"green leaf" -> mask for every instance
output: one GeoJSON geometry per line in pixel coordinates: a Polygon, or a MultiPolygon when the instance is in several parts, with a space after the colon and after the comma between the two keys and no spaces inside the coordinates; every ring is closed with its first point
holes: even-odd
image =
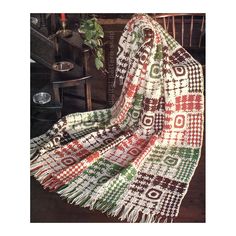
{"type": "Polygon", "coordinates": [[[84,44],[91,48],[95,57],[95,65],[98,70],[103,69],[104,67],[104,60],[105,62],[104,52],[103,47],[102,49],[103,43],[102,38],[104,38],[104,32],[102,27],[98,22],[98,20],[94,17],[91,19],[89,19],[81,21],[80,30],[80,32],[84,32],[83,36],[84,44]]]}
{"type": "Polygon", "coordinates": [[[92,47],[96,47],[97,45],[97,41],[93,39],[90,40],[91,44],[92,45],[94,46],[92,47]]]}
{"type": "Polygon", "coordinates": [[[104,67],[102,66],[104,65],[102,61],[98,58],[95,58],[95,63],[96,67],[98,70],[104,67]]]}
{"type": "Polygon", "coordinates": [[[95,24],[95,28],[97,32],[98,37],[104,38],[102,37],[104,37],[104,32],[102,26],[101,28],[101,24],[100,26],[96,21],[95,24]]]}
{"type": "Polygon", "coordinates": [[[93,37],[93,31],[86,31],[85,33],[85,37],[87,40],[91,40],[93,37]]]}
{"type": "Polygon", "coordinates": [[[91,48],[92,49],[93,49],[93,45],[89,42],[88,41],[84,41],[84,44],[91,48]]]}
{"type": "Polygon", "coordinates": [[[103,62],[104,60],[104,53],[102,48],[98,48],[96,52],[97,57],[103,62]]]}
{"type": "Polygon", "coordinates": [[[79,29],[81,33],[82,32],[85,33],[85,28],[82,24],[79,29]]]}
{"type": "Polygon", "coordinates": [[[93,20],[92,19],[90,20],[86,20],[86,24],[89,26],[94,24],[93,20]]]}
{"type": "Polygon", "coordinates": [[[103,57],[103,51],[101,51],[101,48],[98,48],[98,50],[96,52],[97,57],[99,58],[103,57]]]}

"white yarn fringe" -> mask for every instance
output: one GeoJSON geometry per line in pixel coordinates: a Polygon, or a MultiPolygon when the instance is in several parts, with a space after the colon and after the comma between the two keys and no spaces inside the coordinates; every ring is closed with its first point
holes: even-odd
{"type": "Polygon", "coordinates": [[[119,216],[119,219],[123,221],[124,220],[131,223],[139,222],[140,223],[171,223],[173,222],[173,218],[170,218],[162,216],[158,213],[154,213],[150,212],[151,211],[147,209],[141,210],[143,209],[137,206],[133,206],[132,204],[125,204],[125,202],[122,204],[117,205],[107,212],[108,215],[115,216],[113,217],[119,216]]]}
{"type": "MultiPolygon", "coordinates": [[[[94,195],[91,195],[91,191],[87,191],[83,189],[85,188],[79,185],[85,180],[81,179],[77,179],[73,181],[68,185],[68,186],[56,192],[63,198],[67,199],[67,201],[71,204],[79,205],[85,207],[89,207],[90,211],[91,210],[95,209],[95,206],[98,200],[99,200],[100,193],[99,189],[94,195]]],[[[105,209],[107,211],[108,209],[109,208],[105,209]]]]}
{"type": "Polygon", "coordinates": [[[49,175],[54,172],[49,168],[50,167],[46,165],[45,167],[42,163],[42,162],[39,161],[39,162],[32,164],[31,165],[31,176],[34,176],[42,185],[42,183],[45,179],[49,175]],[[33,171],[36,167],[37,169],[34,171],[33,171]],[[38,167],[40,168],[37,168],[38,167]]]}

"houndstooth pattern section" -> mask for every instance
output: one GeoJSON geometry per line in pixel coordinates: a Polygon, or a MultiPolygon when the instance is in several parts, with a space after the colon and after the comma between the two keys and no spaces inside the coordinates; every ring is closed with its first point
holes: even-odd
{"type": "Polygon", "coordinates": [[[165,97],[163,96],[161,96],[158,102],[157,110],[156,110],[155,114],[155,118],[154,127],[155,133],[160,134],[163,128],[164,122],[165,103],[165,97]]]}
{"type": "Polygon", "coordinates": [[[128,70],[127,70],[129,65],[129,61],[128,58],[129,54],[127,53],[125,53],[124,56],[124,58],[117,59],[119,60],[117,61],[118,65],[116,68],[116,78],[119,78],[120,81],[124,81],[120,78],[125,78],[126,74],[128,70]]]}
{"type": "Polygon", "coordinates": [[[170,130],[172,128],[171,124],[173,119],[172,116],[172,115],[174,111],[173,108],[174,110],[174,102],[173,104],[170,100],[170,102],[166,102],[165,105],[164,119],[163,130],[170,130]]]}
{"type": "MultiPolygon", "coordinates": [[[[85,170],[88,165],[88,162],[85,160],[84,160],[80,162],[75,165],[73,165],[65,169],[64,169],[61,171],[56,175],[56,179],[58,179],[58,181],[62,181],[64,183],[62,184],[67,183],[68,179],[69,180],[68,176],[75,178],[76,176],[84,170],[85,170]]],[[[95,156],[93,153],[92,155],[95,157],[95,156]]],[[[97,154],[96,157],[98,157],[97,154]]]]}
{"type": "Polygon", "coordinates": [[[155,133],[157,133],[159,135],[161,132],[163,128],[164,120],[164,113],[162,112],[158,112],[160,111],[156,112],[155,117],[155,121],[154,125],[155,133]]]}
{"type": "Polygon", "coordinates": [[[185,79],[185,77],[180,78],[182,77],[174,76],[169,74],[166,76],[165,85],[165,90],[168,95],[169,96],[174,97],[182,94],[186,94],[188,91],[188,84],[187,75],[185,79]]]}
{"type": "Polygon", "coordinates": [[[169,73],[170,73],[169,66],[169,61],[168,48],[167,46],[163,46],[162,50],[163,56],[162,54],[163,58],[163,64],[162,71],[164,78],[168,72],[169,73]]]}
{"type": "Polygon", "coordinates": [[[184,48],[180,47],[178,48],[177,48],[169,58],[170,60],[171,65],[181,65],[188,64],[190,60],[191,61],[192,61],[192,57],[191,56],[184,48]]]}
{"type": "Polygon", "coordinates": [[[176,111],[185,111],[194,112],[198,112],[203,110],[203,96],[200,94],[187,94],[189,95],[177,96],[175,99],[176,104],[175,105],[176,111]]]}
{"type": "Polygon", "coordinates": [[[163,132],[161,137],[160,138],[161,142],[165,145],[179,145],[181,146],[185,144],[186,143],[186,139],[185,139],[187,132],[186,130],[175,131],[169,130],[171,131],[167,131],[163,132]]]}
{"type": "Polygon", "coordinates": [[[192,92],[199,93],[197,92],[201,93],[203,91],[203,87],[202,83],[203,79],[203,75],[201,66],[197,62],[193,61],[192,60],[190,64],[189,62],[187,67],[188,73],[188,83],[189,81],[188,88],[190,93],[192,92]]]}
{"type": "Polygon", "coordinates": [[[200,147],[201,145],[202,135],[202,131],[203,119],[202,114],[189,114],[188,116],[189,122],[188,133],[187,138],[188,136],[188,144],[194,147],[200,147]]]}

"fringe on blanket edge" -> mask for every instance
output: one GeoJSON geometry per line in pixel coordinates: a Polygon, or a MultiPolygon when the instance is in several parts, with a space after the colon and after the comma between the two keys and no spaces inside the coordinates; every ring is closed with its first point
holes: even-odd
{"type": "Polygon", "coordinates": [[[78,205],[82,207],[88,208],[91,210],[95,209],[107,214],[108,216],[119,217],[120,221],[125,221],[132,223],[138,222],[141,223],[173,223],[173,217],[164,216],[159,213],[153,213],[145,208],[144,212],[139,206],[134,206],[131,204],[125,204],[127,203],[119,204],[111,203],[109,204],[96,197],[91,197],[89,192],[76,191],[76,186],[68,186],[56,192],[63,198],[67,199],[68,203],[78,205]]]}
{"type": "Polygon", "coordinates": [[[134,206],[130,204],[124,204],[126,203],[117,205],[111,209],[107,212],[105,213],[109,216],[118,217],[122,221],[126,220],[127,222],[134,223],[172,223],[174,219],[175,218],[171,217],[164,216],[159,213],[153,213],[149,211],[146,209],[143,211],[141,207],[137,206],[134,206]]]}

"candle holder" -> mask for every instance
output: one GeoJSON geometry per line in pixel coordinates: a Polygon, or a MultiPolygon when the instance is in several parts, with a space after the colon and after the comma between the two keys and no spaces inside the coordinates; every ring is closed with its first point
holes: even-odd
{"type": "Polygon", "coordinates": [[[66,29],[64,30],[60,30],[56,32],[58,33],[56,33],[59,37],[66,38],[73,36],[72,35],[72,30],[66,29]]]}
{"type": "Polygon", "coordinates": [[[67,20],[68,19],[62,19],[64,20],[60,19],[60,22],[63,30],[66,30],[67,20]]]}
{"type": "Polygon", "coordinates": [[[64,20],[60,20],[62,28],[62,30],[58,30],[56,33],[56,35],[63,38],[67,38],[72,36],[72,30],[66,29],[66,27],[67,23],[66,25],[67,20],[66,19],[64,20]]]}

